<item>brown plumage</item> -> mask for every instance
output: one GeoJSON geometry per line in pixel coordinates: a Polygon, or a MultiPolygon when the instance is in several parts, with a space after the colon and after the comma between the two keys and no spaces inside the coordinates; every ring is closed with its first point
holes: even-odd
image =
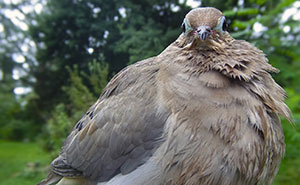
{"type": "Polygon", "coordinates": [[[285,92],[271,77],[270,72],[278,72],[269,63],[264,53],[247,42],[233,39],[225,29],[225,19],[221,12],[214,8],[197,8],[187,14],[183,24],[184,33],[158,56],[141,61],[129,66],[117,74],[109,83],[98,100],[88,111],[76,125],[64,144],[61,154],[52,162],[50,175],[41,184],[48,184],[64,177],[58,184],[77,184],[121,185],[254,185],[271,184],[278,170],[285,149],[284,138],[280,121],[279,114],[290,119],[290,111],[284,103],[285,92]]]}

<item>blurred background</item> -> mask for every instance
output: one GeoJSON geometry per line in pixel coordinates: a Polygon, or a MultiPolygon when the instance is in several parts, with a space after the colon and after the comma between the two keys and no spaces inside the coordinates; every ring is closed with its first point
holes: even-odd
{"type": "Polygon", "coordinates": [[[96,100],[111,77],[127,65],[158,54],[166,47],[177,38],[181,31],[180,26],[186,13],[192,8],[203,6],[213,6],[223,11],[227,18],[229,25],[229,30],[234,38],[247,40],[265,52],[271,64],[280,70],[280,74],[272,74],[277,82],[284,87],[288,95],[287,102],[293,113],[294,124],[290,124],[286,120],[282,121],[286,138],[286,154],[274,185],[295,185],[300,183],[300,52],[299,44],[300,40],[300,1],[290,0],[203,0],[199,1],[187,0],[40,0],[0,0],[0,179],[0,185],[35,184],[46,175],[47,165],[58,153],[65,138],[75,123],[96,100]]]}

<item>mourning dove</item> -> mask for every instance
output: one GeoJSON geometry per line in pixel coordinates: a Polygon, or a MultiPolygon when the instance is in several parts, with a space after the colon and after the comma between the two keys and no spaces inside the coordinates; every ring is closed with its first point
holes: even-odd
{"type": "Polygon", "coordinates": [[[269,64],[267,59],[262,51],[245,41],[233,39],[226,30],[226,21],[221,11],[210,7],[193,9],[185,17],[182,25],[183,33],[159,55],[136,63],[127,67],[117,74],[108,84],[98,100],[77,123],[66,140],[60,154],[51,164],[51,171],[46,179],[42,181],[40,185],[50,184],[58,180],[60,185],[74,184],[109,185],[263,185],[270,185],[274,179],[285,151],[284,137],[279,114],[290,120],[290,111],[284,102],[285,92],[272,78],[270,73],[278,71],[269,64]]]}

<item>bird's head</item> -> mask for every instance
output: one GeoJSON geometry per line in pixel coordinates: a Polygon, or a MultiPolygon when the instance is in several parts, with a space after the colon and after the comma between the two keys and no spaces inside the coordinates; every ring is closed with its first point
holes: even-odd
{"type": "Polygon", "coordinates": [[[184,36],[185,37],[189,40],[193,40],[193,41],[205,43],[208,40],[219,38],[225,35],[227,27],[225,16],[222,13],[222,12],[215,8],[210,7],[206,7],[204,8],[197,8],[190,11],[185,17],[182,24],[182,29],[184,36]]]}

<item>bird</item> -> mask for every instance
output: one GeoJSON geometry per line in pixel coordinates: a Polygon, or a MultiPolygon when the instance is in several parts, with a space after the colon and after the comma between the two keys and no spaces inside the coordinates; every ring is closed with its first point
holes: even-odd
{"type": "Polygon", "coordinates": [[[290,110],[285,103],[286,93],[274,80],[270,74],[279,72],[269,62],[263,51],[246,41],[234,39],[227,30],[226,18],[220,10],[212,7],[201,7],[190,10],[185,16],[181,27],[182,31],[178,38],[158,55],[135,63],[126,67],[113,77],[104,89],[98,100],[90,107],[86,113],[76,124],[66,140],[58,157],[52,161],[49,175],[38,184],[45,185],[58,182],[58,185],[80,184],[101,185],[263,185],[271,185],[276,175],[285,152],[284,136],[280,116],[290,120],[291,116],[290,110]]]}

